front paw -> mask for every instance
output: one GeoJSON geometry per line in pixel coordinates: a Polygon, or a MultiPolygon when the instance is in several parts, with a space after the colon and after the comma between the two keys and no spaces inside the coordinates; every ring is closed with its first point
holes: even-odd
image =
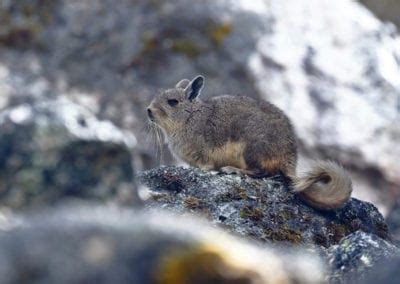
{"type": "Polygon", "coordinates": [[[220,168],[219,172],[226,174],[233,174],[243,176],[246,174],[241,169],[234,167],[230,166],[227,166],[220,168]]]}

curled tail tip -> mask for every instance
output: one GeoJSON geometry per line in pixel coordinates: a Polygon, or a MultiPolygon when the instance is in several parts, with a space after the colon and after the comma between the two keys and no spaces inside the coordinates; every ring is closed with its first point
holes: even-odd
{"type": "Polygon", "coordinates": [[[294,178],[294,191],[299,193],[299,194],[305,201],[305,202],[318,209],[327,210],[334,210],[343,207],[350,198],[352,190],[352,182],[349,173],[340,165],[331,161],[320,161],[314,162],[310,171],[299,177],[294,178]]]}

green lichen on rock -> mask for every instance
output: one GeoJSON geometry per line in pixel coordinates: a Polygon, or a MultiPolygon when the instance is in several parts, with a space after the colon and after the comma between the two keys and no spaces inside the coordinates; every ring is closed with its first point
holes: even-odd
{"type": "Polygon", "coordinates": [[[202,48],[197,44],[193,41],[185,39],[177,39],[175,40],[174,40],[171,46],[171,51],[178,53],[183,54],[190,58],[192,58],[196,57],[200,55],[202,51],[202,48]]]}
{"type": "MultiPolygon", "coordinates": [[[[336,245],[330,247],[327,254],[330,271],[330,283],[365,283],[373,267],[380,263],[384,260],[394,256],[400,256],[400,250],[391,243],[380,238],[375,235],[364,233],[366,232],[358,231],[345,237],[336,245]]],[[[382,283],[380,282],[372,282],[375,283],[382,283]]]]}
{"type": "Polygon", "coordinates": [[[264,235],[266,239],[272,241],[287,242],[291,243],[298,244],[302,242],[302,237],[301,232],[289,228],[286,226],[287,225],[276,228],[277,229],[268,228],[264,230],[264,235]]]}
{"type": "Polygon", "coordinates": [[[224,193],[218,196],[217,195],[217,200],[221,202],[228,202],[232,200],[236,200],[247,199],[248,197],[247,193],[245,188],[244,188],[239,185],[237,185],[233,187],[231,191],[227,192],[224,193]]]}
{"type": "Polygon", "coordinates": [[[0,44],[17,47],[26,47],[35,42],[39,38],[41,33],[51,21],[54,9],[58,2],[57,0],[20,0],[18,1],[4,1],[0,3],[0,44]]]}
{"type": "Polygon", "coordinates": [[[171,199],[172,197],[170,195],[161,193],[159,194],[155,194],[151,195],[151,197],[150,198],[155,201],[160,202],[169,202],[173,201],[171,199]]]}
{"type": "Polygon", "coordinates": [[[221,23],[223,24],[215,25],[211,26],[208,31],[209,36],[214,43],[218,46],[220,46],[226,38],[227,37],[232,33],[233,29],[233,27],[231,23],[221,23]]]}
{"type": "MultiPolygon", "coordinates": [[[[233,24],[230,22],[220,21],[216,21],[205,16],[202,20],[202,26],[194,22],[191,28],[191,34],[186,33],[187,26],[170,25],[172,24],[166,21],[163,26],[156,29],[145,29],[142,33],[140,41],[141,47],[128,64],[121,68],[125,71],[132,67],[143,66],[149,66],[153,64],[158,65],[163,64],[166,59],[175,54],[187,57],[189,59],[198,59],[198,57],[216,52],[220,52],[222,57],[223,50],[219,48],[233,31],[233,24]]],[[[159,7],[153,11],[161,12],[159,7]]],[[[238,70],[239,74],[244,70],[238,70]]],[[[187,24],[190,26],[193,23],[187,24]]]]}
{"type": "Polygon", "coordinates": [[[187,208],[192,209],[197,209],[202,207],[202,201],[200,199],[193,197],[188,197],[184,199],[184,203],[187,208]]]}
{"type": "Polygon", "coordinates": [[[349,229],[344,225],[332,222],[328,227],[329,229],[329,233],[332,234],[333,239],[334,237],[335,242],[338,242],[342,239],[347,235],[349,234],[349,229]]]}
{"type": "Polygon", "coordinates": [[[261,208],[246,206],[248,207],[244,207],[240,212],[240,217],[246,219],[257,221],[261,220],[263,217],[263,212],[261,208]]]}

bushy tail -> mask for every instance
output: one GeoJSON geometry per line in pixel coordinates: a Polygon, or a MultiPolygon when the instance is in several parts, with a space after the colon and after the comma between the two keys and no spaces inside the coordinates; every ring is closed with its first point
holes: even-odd
{"type": "Polygon", "coordinates": [[[350,176],[346,170],[335,162],[327,161],[316,161],[310,171],[299,177],[292,177],[295,192],[298,192],[305,202],[315,208],[323,210],[330,210],[342,207],[350,198],[352,190],[352,184],[350,176]]]}

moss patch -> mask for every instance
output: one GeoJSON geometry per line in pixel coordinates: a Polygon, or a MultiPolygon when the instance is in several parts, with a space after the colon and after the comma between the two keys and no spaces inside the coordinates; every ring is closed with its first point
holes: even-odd
{"type": "Polygon", "coordinates": [[[6,4],[0,7],[0,44],[21,48],[27,48],[30,44],[35,42],[40,36],[40,34],[51,21],[53,17],[55,7],[58,3],[58,1],[52,0],[23,0],[19,1],[13,1],[9,4],[6,4]]]}
{"type": "Polygon", "coordinates": [[[193,209],[197,209],[203,207],[202,204],[203,202],[199,199],[191,196],[184,198],[183,202],[186,208],[193,209]]]}
{"type": "Polygon", "coordinates": [[[240,217],[245,219],[249,219],[254,221],[258,221],[262,219],[264,216],[262,209],[255,207],[251,207],[247,206],[242,209],[240,213],[240,217]]]}
{"type": "Polygon", "coordinates": [[[246,190],[245,188],[238,185],[231,188],[233,189],[229,191],[219,195],[216,197],[216,201],[219,202],[228,202],[234,200],[244,200],[248,199],[248,195],[246,190]]]}
{"type": "Polygon", "coordinates": [[[232,33],[233,27],[231,23],[223,23],[223,24],[215,26],[209,29],[209,36],[215,45],[220,46],[226,38],[228,36],[232,33]]]}
{"type": "Polygon", "coordinates": [[[184,39],[177,39],[175,40],[174,40],[171,47],[171,51],[178,53],[183,54],[190,58],[192,58],[196,57],[200,55],[202,51],[202,48],[197,44],[193,41],[184,39]]]}
{"type": "Polygon", "coordinates": [[[345,226],[341,224],[335,223],[331,222],[328,227],[329,231],[329,232],[332,236],[333,239],[335,243],[339,243],[342,238],[343,238],[349,233],[345,226]]]}
{"type": "Polygon", "coordinates": [[[153,200],[159,202],[171,202],[172,200],[172,199],[171,195],[167,194],[162,194],[156,193],[158,194],[153,194],[150,196],[151,200],[153,200]]]}
{"type": "Polygon", "coordinates": [[[278,229],[274,229],[270,228],[264,229],[264,237],[267,239],[274,241],[286,241],[297,244],[302,242],[303,239],[301,233],[298,231],[291,229],[286,226],[282,226],[278,229]]]}

